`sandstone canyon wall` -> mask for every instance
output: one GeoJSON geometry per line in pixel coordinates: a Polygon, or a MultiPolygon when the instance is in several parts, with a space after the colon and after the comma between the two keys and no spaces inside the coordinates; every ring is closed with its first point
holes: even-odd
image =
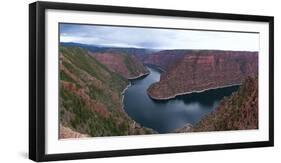
{"type": "MultiPolygon", "coordinates": [[[[258,69],[258,52],[228,51],[203,50],[194,51],[189,51],[185,54],[180,54],[181,57],[171,64],[168,65],[165,72],[161,74],[160,81],[151,85],[147,92],[151,98],[160,100],[163,99],[167,99],[175,97],[176,95],[203,91],[209,89],[234,85],[240,85],[246,77],[251,76],[257,75],[258,69]]],[[[151,62],[158,63],[155,61],[151,60],[151,62]]]]}
{"type": "Polygon", "coordinates": [[[92,53],[90,54],[100,62],[109,68],[111,71],[116,72],[124,77],[128,79],[134,78],[147,74],[149,72],[143,64],[133,55],[121,53],[92,53]]]}

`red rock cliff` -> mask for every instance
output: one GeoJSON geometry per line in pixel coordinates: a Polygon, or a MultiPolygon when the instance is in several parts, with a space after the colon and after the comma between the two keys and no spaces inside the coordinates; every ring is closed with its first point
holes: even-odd
{"type": "Polygon", "coordinates": [[[144,66],[134,55],[130,55],[117,53],[92,53],[91,55],[97,59],[100,62],[108,67],[111,71],[116,72],[124,77],[128,79],[138,77],[148,73],[148,70],[144,66]]]}
{"type": "Polygon", "coordinates": [[[165,70],[167,70],[171,65],[184,57],[184,54],[187,54],[191,52],[191,50],[164,50],[148,55],[146,55],[140,59],[142,60],[144,64],[148,64],[155,65],[165,70]]]}
{"type": "Polygon", "coordinates": [[[225,51],[200,50],[198,51],[194,51],[190,54],[186,54],[180,59],[174,63],[162,74],[159,82],[152,84],[148,90],[148,94],[155,99],[165,99],[172,98],[179,94],[183,94],[193,92],[198,92],[218,87],[223,87],[227,86],[240,84],[247,77],[256,75],[258,71],[258,52],[247,52],[225,51]]]}

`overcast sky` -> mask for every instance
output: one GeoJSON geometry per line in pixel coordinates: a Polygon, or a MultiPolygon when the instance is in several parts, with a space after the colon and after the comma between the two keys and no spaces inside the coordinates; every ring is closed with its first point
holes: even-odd
{"type": "Polygon", "coordinates": [[[164,29],[146,28],[124,27],[103,26],[91,25],[67,24],[60,24],[60,42],[73,42],[87,44],[104,46],[127,47],[143,48],[158,49],[206,49],[229,50],[259,51],[259,34],[253,33],[222,32],[206,31],[186,30],[164,29]]]}

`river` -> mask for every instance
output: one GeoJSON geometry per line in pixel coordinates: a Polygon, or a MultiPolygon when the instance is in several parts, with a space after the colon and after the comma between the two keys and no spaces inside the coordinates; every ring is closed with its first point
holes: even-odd
{"type": "Polygon", "coordinates": [[[161,71],[153,67],[147,67],[151,74],[137,79],[131,80],[131,86],[125,91],[123,103],[124,103],[124,108],[128,115],[134,120],[143,126],[153,129],[160,133],[168,133],[174,131],[175,129],[183,127],[185,124],[189,123],[193,125],[195,124],[207,114],[214,110],[224,96],[228,96],[230,95],[239,88],[239,86],[235,86],[210,90],[199,93],[194,93],[186,95],[177,96],[176,98],[168,100],[162,101],[156,101],[152,99],[148,96],[146,91],[151,84],[160,80],[161,71]]]}

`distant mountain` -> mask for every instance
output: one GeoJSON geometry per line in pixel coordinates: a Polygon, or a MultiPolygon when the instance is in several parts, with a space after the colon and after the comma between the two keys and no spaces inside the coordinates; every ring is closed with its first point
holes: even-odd
{"type": "Polygon", "coordinates": [[[104,49],[104,47],[93,45],[84,44],[71,42],[61,42],[60,44],[61,46],[70,47],[80,47],[86,49],[90,51],[96,52],[103,51],[104,49]]]}
{"type": "Polygon", "coordinates": [[[152,49],[139,48],[123,47],[115,47],[103,46],[95,45],[83,44],[71,42],[63,42],[59,45],[70,47],[80,47],[88,50],[92,52],[112,53],[118,53],[134,55],[141,55],[150,54],[154,52],[158,51],[160,50],[152,49]]]}
{"type": "Polygon", "coordinates": [[[60,46],[59,52],[60,72],[60,105],[59,110],[60,126],[60,138],[70,138],[89,136],[111,136],[128,135],[147,134],[156,133],[152,130],[141,126],[130,118],[123,109],[122,98],[122,91],[128,86],[129,82],[126,78],[122,77],[119,73],[111,71],[108,67],[89,54],[89,51],[80,47],[66,46],[60,46]]]}
{"type": "MultiPolygon", "coordinates": [[[[253,76],[257,75],[258,69],[258,53],[256,52],[223,51],[207,50],[199,50],[197,51],[189,51],[188,50],[186,54],[182,54],[179,58],[174,60],[166,70],[166,72],[162,73],[159,82],[153,84],[149,87],[148,92],[151,98],[156,99],[167,99],[175,97],[176,95],[188,93],[193,92],[198,92],[213,88],[222,87],[241,84],[243,80],[249,76],[253,76]]],[[[167,60],[169,64],[170,59],[164,59],[165,57],[158,59],[162,60],[167,60]]],[[[176,55],[169,54],[171,58],[174,58],[176,55]]],[[[152,60],[154,63],[156,62],[152,60]]]]}

